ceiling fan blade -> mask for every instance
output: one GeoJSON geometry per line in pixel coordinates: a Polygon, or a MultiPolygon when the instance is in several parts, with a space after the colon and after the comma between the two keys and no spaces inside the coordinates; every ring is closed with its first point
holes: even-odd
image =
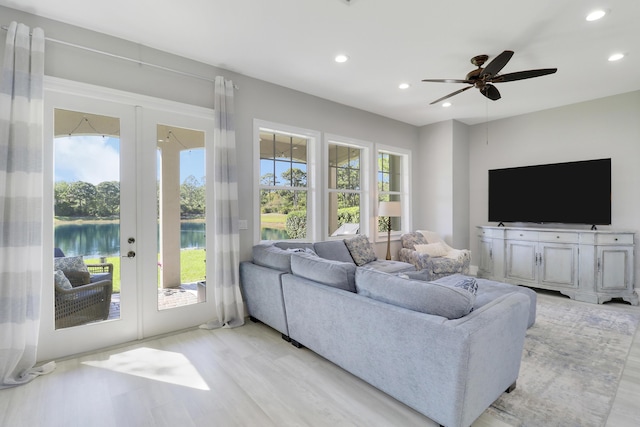
{"type": "Polygon", "coordinates": [[[439,102],[454,96],[467,90],[473,87],[474,86],[469,86],[451,93],[432,102],[428,105],[432,105],[439,102]]]}
{"type": "Polygon", "coordinates": [[[461,83],[472,84],[474,83],[468,80],[454,79],[424,79],[421,81],[426,82],[431,82],[450,83],[461,83]]]}
{"type": "Polygon", "coordinates": [[[513,56],[514,52],[509,50],[506,50],[500,54],[489,63],[481,72],[479,77],[482,77],[486,75],[493,76],[497,75],[500,70],[508,63],[512,56],[513,56]]]}
{"type": "Polygon", "coordinates": [[[502,75],[498,75],[491,79],[492,83],[497,83],[514,81],[542,76],[555,73],[557,70],[557,68],[549,68],[547,69],[538,69],[509,73],[502,75]]]}
{"type": "Polygon", "coordinates": [[[491,84],[487,84],[479,90],[486,97],[494,101],[495,101],[501,98],[501,97],[500,93],[496,87],[491,84]]]}

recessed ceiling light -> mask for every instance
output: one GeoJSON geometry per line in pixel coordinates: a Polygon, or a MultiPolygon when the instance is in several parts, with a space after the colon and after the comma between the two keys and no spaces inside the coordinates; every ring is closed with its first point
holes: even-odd
{"type": "Polygon", "coordinates": [[[399,89],[408,89],[410,86],[410,84],[406,83],[402,83],[398,85],[399,89]]]}
{"type": "Polygon", "coordinates": [[[339,54],[334,58],[335,62],[342,63],[347,62],[349,58],[347,55],[343,54],[339,54]]]}
{"type": "Polygon", "coordinates": [[[450,102],[446,102],[442,104],[442,107],[446,108],[451,106],[453,104],[450,102]]]}
{"type": "Polygon", "coordinates": [[[606,11],[604,10],[595,10],[588,14],[586,18],[587,21],[594,21],[598,20],[602,18],[606,15],[606,11]]]}
{"type": "Polygon", "coordinates": [[[612,62],[620,60],[626,56],[622,53],[614,53],[616,54],[612,54],[608,59],[608,61],[612,62]]]}

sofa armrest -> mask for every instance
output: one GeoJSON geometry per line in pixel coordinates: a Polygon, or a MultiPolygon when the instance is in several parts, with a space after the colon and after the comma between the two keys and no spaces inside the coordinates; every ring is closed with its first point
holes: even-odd
{"type": "Polygon", "coordinates": [[[282,275],[289,274],[282,271],[257,265],[249,261],[244,261],[240,263],[240,285],[244,301],[246,303],[249,315],[259,320],[277,330],[287,336],[289,335],[282,293],[281,280],[282,275]]]}
{"type": "Polygon", "coordinates": [[[421,254],[414,250],[405,248],[401,248],[399,251],[399,259],[400,261],[412,264],[418,271],[423,270],[427,270],[431,271],[433,266],[433,258],[426,254],[421,254]]]}

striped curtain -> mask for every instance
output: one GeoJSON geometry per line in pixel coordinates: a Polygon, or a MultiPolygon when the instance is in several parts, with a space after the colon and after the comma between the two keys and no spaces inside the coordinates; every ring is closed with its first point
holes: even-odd
{"type": "Polygon", "coordinates": [[[0,388],[7,388],[28,382],[36,376],[51,370],[55,365],[51,364],[35,369],[40,310],[42,271],[42,198],[43,189],[42,160],[43,85],[44,65],[44,32],[40,29],[34,29],[32,38],[27,26],[12,21],[8,29],[0,86],[0,388]]]}
{"type": "Polygon", "coordinates": [[[214,319],[201,327],[208,329],[223,327],[236,327],[244,324],[244,307],[240,291],[239,278],[238,183],[236,145],[235,141],[233,95],[233,82],[224,80],[220,75],[215,78],[215,101],[214,105],[215,121],[213,154],[214,158],[214,170],[206,176],[213,176],[214,206],[215,242],[213,251],[214,265],[214,281],[207,280],[207,292],[213,292],[215,310],[214,319]]]}

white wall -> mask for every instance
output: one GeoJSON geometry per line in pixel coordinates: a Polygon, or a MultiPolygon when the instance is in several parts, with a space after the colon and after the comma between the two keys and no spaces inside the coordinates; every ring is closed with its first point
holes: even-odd
{"type": "Polygon", "coordinates": [[[469,187],[468,126],[456,121],[446,121],[420,128],[418,146],[414,153],[414,215],[414,229],[426,229],[435,231],[455,248],[469,248],[469,187]]]}
{"type": "MultiPolygon", "coordinates": [[[[239,154],[239,211],[242,219],[248,219],[249,229],[241,231],[241,259],[250,259],[253,243],[252,214],[257,207],[252,197],[256,171],[253,171],[253,122],[255,118],[314,130],[371,142],[400,147],[411,150],[417,141],[418,129],[413,126],[272,84],[126,41],[0,6],[1,25],[7,25],[14,20],[25,23],[31,27],[40,26],[48,37],[73,43],[211,78],[219,74],[233,80],[239,87],[235,95],[236,140],[239,154]]],[[[213,83],[85,51],[47,41],[45,57],[45,75],[52,76],[204,107],[213,108],[213,83]]],[[[384,257],[386,250],[386,242],[376,245],[378,256],[384,257]]],[[[0,43],[0,56],[4,50],[4,43],[0,43]]],[[[6,37],[0,32],[2,41],[6,37]]]]}
{"type": "MultiPolygon", "coordinates": [[[[624,94],[492,122],[488,123],[488,139],[486,123],[469,127],[470,217],[469,236],[473,251],[477,251],[476,225],[488,225],[488,169],[604,158],[612,158],[612,226],[598,226],[601,230],[612,229],[632,230],[640,233],[640,90],[624,94]]],[[[635,252],[635,275],[637,288],[640,280],[640,247],[635,252]]],[[[589,226],[573,226],[577,228],[589,228],[589,226]]],[[[478,264],[475,257],[471,264],[478,264]]],[[[640,236],[636,233],[636,245],[640,236]]]]}

